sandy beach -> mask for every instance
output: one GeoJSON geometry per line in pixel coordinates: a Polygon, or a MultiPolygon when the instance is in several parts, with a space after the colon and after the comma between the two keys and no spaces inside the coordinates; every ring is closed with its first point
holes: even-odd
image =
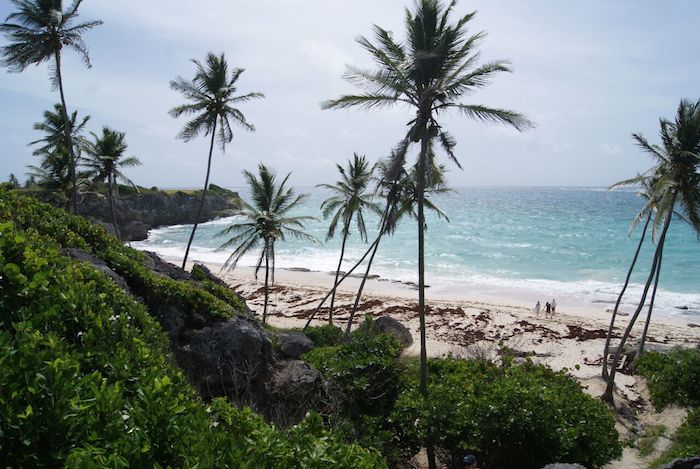
{"type": "MultiPolygon", "coordinates": [[[[529,355],[534,362],[545,364],[557,370],[565,369],[580,381],[589,394],[599,397],[604,387],[600,375],[602,355],[610,314],[607,310],[611,305],[603,304],[597,309],[557,300],[557,313],[548,319],[542,311],[538,317],[528,299],[509,297],[501,299],[429,287],[426,294],[429,309],[426,318],[428,356],[435,357],[450,354],[463,357],[484,356],[496,357],[499,346],[507,346],[521,356],[529,355]]],[[[333,274],[302,269],[277,269],[269,301],[269,324],[282,328],[302,327],[333,284],[333,274]]],[[[414,285],[374,277],[368,281],[354,321],[354,327],[367,315],[375,316],[389,315],[408,327],[415,342],[404,353],[419,354],[419,323],[417,315],[417,291],[414,285]]],[[[640,424],[665,424],[671,433],[685,418],[685,410],[671,406],[659,414],[653,410],[643,378],[618,372],[618,389],[616,399],[636,410],[640,424]]],[[[655,317],[649,329],[648,347],[696,346],[700,341],[700,327],[682,317],[655,317]]],[[[262,314],[264,295],[264,272],[255,280],[253,268],[240,267],[232,271],[220,272],[221,265],[208,264],[209,268],[245,297],[250,308],[257,314],[262,314]]],[[[339,289],[334,314],[335,323],[345,328],[360,279],[348,277],[339,289]]],[[[609,464],[610,468],[640,468],[653,457],[641,459],[633,448],[625,448],[623,459],[609,464]]],[[[328,311],[324,307],[311,324],[318,325],[327,323],[328,311]]],[[[623,435],[633,430],[626,421],[619,420],[618,429],[623,435]]],[[[620,335],[630,316],[622,316],[614,332],[620,335]]],[[[639,325],[633,329],[630,342],[634,343],[641,334],[642,324],[639,320],[639,325]]],[[[662,438],[659,445],[659,451],[668,443],[662,438]]]]}

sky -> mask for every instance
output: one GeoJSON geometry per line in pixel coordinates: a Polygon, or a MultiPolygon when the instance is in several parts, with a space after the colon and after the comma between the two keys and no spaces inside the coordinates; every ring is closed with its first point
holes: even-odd
{"type": "MultiPolygon", "coordinates": [[[[337,180],[336,162],[342,164],[356,152],[374,161],[386,155],[405,133],[405,124],[413,117],[409,108],[397,107],[381,111],[321,110],[320,102],[358,90],[341,78],[347,65],[372,66],[369,56],[355,41],[360,34],[371,38],[373,23],[392,31],[396,39],[403,39],[404,8],[414,4],[409,0],[195,0],[85,0],[80,8],[80,20],[102,19],[105,23],[84,35],[94,67],[86,69],[72,52],[65,53],[63,72],[68,109],[92,116],[87,129],[97,133],[104,125],[126,133],[129,154],[140,158],[142,166],[125,171],[135,183],[149,187],[201,187],[205,178],[208,138],[184,142],[176,137],[186,120],[170,118],[167,111],[185,100],[168,86],[178,75],[189,80],[195,75],[191,59],[202,59],[207,52],[224,53],[230,65],[246,69],[238,81],[238,93],[263,92],[267,98],[238,106],[257,131],[250,133],[238,128],[226,150],[214,149],[211,183],[229,187],[243,186],[242,169],[254,170],[260,161],[282,173],[293,172],[289,182],[303,187],[337,180]]],[[[458,141],[456,153],[464,169],[448,164],[450,185],[563,186],[605,186],[649,168],[651,161],[634,144],[630,135],[636,131],[657,142],[659,117],[672,118],[681,98],[699,99],[700,4],[692,0],[661,2],[653,0],[593,0],[586,2],[543,0],[459,0],[455,13],[479,12],[469,24],[470,32],[488,31],[480,47],[482,61],[509,60],[514,72],[499,74],[489,86],[465,98],[463,102],[511,109],[527,115],[537,126],[523,134],[507,127],[474,122],[461,115],[445,115],[443,123],[458,141]]],[[[0,72],[0,181],[15,173],[23,182],[27,165],[39,162],[27,143],[42,136],[31,128],[60,97],[50,86],[46,64],[19,73],[0,72]]],[[[0,0],[0,19],[4,19],[14,8],[8,0],[0,0]]]]}

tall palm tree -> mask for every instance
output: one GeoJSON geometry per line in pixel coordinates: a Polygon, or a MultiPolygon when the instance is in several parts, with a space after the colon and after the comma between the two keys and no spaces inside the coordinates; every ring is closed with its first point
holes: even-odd
{"type": "Polygon", "coordinates": [[[659,176],[653,187],[656,205],[655,227],[661,226],[661,232],[654,255],[651,268],[644,287],[640,301],[623,334],[614,356],[606,389],[602,397],[605,401],[613,403],[614,382],[618,361],[632,328],[644,306],[652,280],[657,286],[667,232],[674,215],[691,225],[700,238],[700,100],[694,103],[683,98],[679,105],[674,122],[664,119],[660,119],[660,129],[661,145],[651,145],[641,134],[633,134],[636,143],[655,160],[656,166],[649,172],[659,176]]]}
{"type": "Polygon", "coordinates": [[[107,181],[109,201],[113,224],[117,238],[121,240],[120,232],[115,209],[115,199],[117,195],[116,184],[118,179],[134,187],[138,191],[137,186],[127,177],[122,173],[121,168],[132,167],[142,165],[137,157],[123,157],[127,147],[125,140],[125,133],[116,131],[105,126],[102,130],[102,136],[92,133],[93,142],[86,142],[84,147],[88,156],[84,164],[88,169],[88,175],[95,181],[102,182],[107,181]]]}
{"type": "Polygon", "coordinates": [[[275,242],[285,241],[287,236],[319,242],[304,231],[304,222],[316,219],[310,216],[294,216],[289,214],[307,198],[309,194],[296,194],[293,188],[285,187],[291,173],[286,176],[281,182],[277,181],[276,173],[261,163],[258,168],[258,176],[244,170],[244,176],[250,188],[253,205],[244,202],[243,220],[220,231],[217,236],[231,236],[219,249],[235,248],[222,269],[233,269],[244,255],[263,245],[255,270],[256,278],[264,260],[265,270],[264,305],[262,323],[266,324],[270,282],[274,285],[275,253],[275,242]]]}
{"type": "MultiPolygon", "coordinates": [[[[28,170],[27,175],[29,180],[35,182],[30,187],[35,184],[47,190],[52,192],[60,197],[60,203],[69,205],[72,184],[70,166],[70,158],[65,147],[61,147],[51,150],[46,150],[42,155],[42,161],[38,166],[34,165],[27,165],[28,170]]],[[[85,179],[79,177],[77,182],[80,186],[85,179]]]]}
{"type": "MultiPolygon", "coordinates": [[[[64,47],[77,52],[86,66],[91,67],[87,47],[81,35],[96,26],[101,25],[102,21],[98,20],[76,23],[79,7],[83,0],[74,0],[69,7],[64,10],[62,0],[10,0],[18,10],[6,17],[6,22],[0,25],[0,31],[5,34],[11,44],[2,47],[3,65],[8,67],[12,72],[21,72],[31,65],[38,65],[44,62],[53,62],[50,68],[52,87],[59,89],[64,123],[69,121],[64,91],[61,66],[61,53],[64,47]]],[[[77,165],[74,146],[69,128],[64,126],[65,144],[69,154],[72,185],[72,205],[73,213],[77,213],[77,165]]]]}
{"type": "Polygon", "coordinates": [[[346,169],[336,163],[336,165],[341,177],[335,184],[321,184],[317,186],[330,190],[333,194],[322,203],[321,208],[323,216],[327,219],[332,215],[326,238],[326,242],[333,238],[339,223],[342,222],[342,239],[340,257],[336,271],[329,310],[329,324],[332,325],[333,311],[336,288],[345,250],[346,242],[350,232],[350,226],[353,218],[355,218],[356,226],[362,240],[367,242],[367,231],[364,216],[365,210],[381,216],[381,211],[378,206],[373,200],[374,194],[366,192],[372,176],[372,169],[364,156],[355,153],[353,159],[348,161],[346,169]]]}
{"type": "MultiPolygon", "coordinates": [[[[323,103],[324,108],[358,107],[367,109],[405,104],[415,111],[415,118],[409,122],[409,130],[405,143],[392,163],[396,172],[405,162],[406,150],[411,143],[420,143],[420,154],[416,165],[417,177],[419,318],[421,334],[420,386],[422,394],[427,396],[427,357],[425,347],[424,216],[423,193],[426,185],[427,155],[432,142],[437,139],[451,160],[460,166],[453,151],[456,143],[453,137],[442,128],[437,119],[444,111],[455,110],[475,119],[508,124],[522,131],[532,124],[521,114],[506,110],[462,103],[461,98],[488,84],[495,73],[511,71],[507,63],[498,61],[476,66],[479,56],[476,46],[485,33],[467,34],[467,24],[476,14],[471,13],[451,21],[454,2],[445,7],[439,0],[417,0],[414,12],[405,10],[406,42],[397,42],[387,30],[375,25],[374,30],[377,45],[363,36],[358,39],[359,44],[372,56],[378,66],[377,70],[365,70],[354,67],[349,68],[345,78],[365,91],[361,94],[349,95],[323,103]]],[[[434,457],[430,457],[430,466],[434,468],[434,457]]]]}
{"type": "Polygon", "coordinates": [[[622,298],[627,289],[629,282],[647,233],[654,211],[656,200],[654,193],[654,186],[657,180],[653,175],[641,174],[634,178],[618,182],[612,185],[610,189],[624,186],[635,185],[640,185],[641,189],[639,195],[645,199],[645,203],[633,220],[628,231],[628,237],[637,225],[643,220],[645,220],[637,247],[628,270],[623,286],[617,298],[612,314],[604,348],[602,370],[602,375],[603,379],[607,380],[609,376],[608,365],[608,359],[609,349],[615,321],[622,298]]]}
{"type": "Polygon", "coordinates": [[[252,133],[256,129],[248,122],[242,112],[233,105],[264,97],[263,93],[253,92],[243,95],[235,95],[237,90],[236,83],[244,71],[241,67],[230,70],[223,53],[218,56],[209,52],[203,63],[192,58],[196,68],[195,77],[189,81],[179,77],[170,82],[170,88],[181,93],[190,103],[178,106],[170,110],[170,115],[175,118],[185,115],[192,117],[177,136],[187,142],[201,134],[205,136],[211,135],[205,181],[196,217],[188,243],[182,265],[184,269],[201,215],[209,183],[212,155],[215,141],[217,137],[222,152],[225,152],[225,145],[233,140],[232,123],[252,133]]]}

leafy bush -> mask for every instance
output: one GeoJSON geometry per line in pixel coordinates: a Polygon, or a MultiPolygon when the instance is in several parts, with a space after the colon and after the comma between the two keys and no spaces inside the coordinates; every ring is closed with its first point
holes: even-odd
{"type": "Polygon", "coordinates": [[[677,349],[667,353],[647,352],[637,360],[637,372],[647,378],[652,401],[657,408],[661,409],[669,404],[674,403],[679,405],[696,406],[700,405],[700,350],[694,349],[677,349]]]}
{"type": "Polygon", "coordinates": [[[406,456],[414,454],[425,441],[428,424],[433,430],[433,439],[436,445],[452,455],[455,461],[467,451],[476,453],[488,467],[509,468],[539,468],[549,463],[567,461],[580,463],[590,467],[597,467],[622,454],[612,414],[602,403],[584,393],[579,383],[564,373],[527,362],[521,365],[509,360],[500,366],[482,361],[468,361],[452,358],[429,361],[429,400],[424,400],[415,380],[399,397],[389,419],[395,426],[397,439],[406,456]]]}
{"type": "MultiPolygon", "coordinates": [[[[219,399],[206,406],[179,370],[173,367],[167,337],[145,307],[123,292],[112,280],[88,265],[61,256],[61,247],[69,246],[123,257],[126,274],[134,267],[136,275],[143,275],[135,264],[141,257],[81,220],[53,209],[42,212],[43,204],[17,198],[0,187],[0,220],[12,219],[16,222],[0,222],[0,461],[10,462],[16,467],[301,467],[383,467],[381,456],[354,445],[342,444],[337,436],[325,432],[314,414],[294,428],[283,432],[268,425],[249,410],[240,410],[219,399]],[[27,230],[18,229],[18,219],[27,230]]],[[[219,302],[216,298],[180,281],[172,283],[185,286],[173,295],[181,300],[219,302]]],[[[168,288],[164,282],[154,287],[168,288]]]]}
{"type": "Polygon", "coordinates": [[[347,397],[345,411],[354,416],[359,414],[380,415],[389,410],[400,390],[398,386],[401,367],[397,365],[401,347],[394,338],[387,335],[382,335],[371,338],[356,337],[341,346],[329,347],[316,347],[302,356],[303,359],[321,371],[334,387],[347,397]]]}
{"type": "Polygon", "coordinates": [[[314,344],[317,347],[337,346],[341,344],[343,340],[343,333],[340,327],[330,325],[316,326],[308,327],[304,333],[314,344]]]}

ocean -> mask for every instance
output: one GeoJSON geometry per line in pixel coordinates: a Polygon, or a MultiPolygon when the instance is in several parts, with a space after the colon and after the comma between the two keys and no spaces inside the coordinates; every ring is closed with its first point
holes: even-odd
{"type": "MultiPolygon", "coordinates": [[[[640,236],[641,225],[628,236],[629,224],[644,203],[634,190],[609,191],[604,188],[569,187],[464,187],[432,199],[449,217],[449,222],[428,211],[426,239],[426,283],[431,286],[428,292],[457,290],[466,299],[476,295],[503,296],[543,302],[556,298],[560,307],[567,303],[604,310],[612,307],[623,282],[640,236]]],[[[668,234],[655,310],[658,314],[699,319],[700,314],[700,242],[693,231],[679,219],[674,219],[668,234]]],[[[305,268],[316,271],[334,271],[337,265],[341,240],[338,229],[335,239],[325,242],[327,222],[321,218],[320,205],[328,193],[318,188],[301,188],[311,196],[295,213],[314,216],[319,220],[308,223],[307,231],[323,242],[319,243],[289,239],[276,245],[277,268],[305,268]]],[[[414,220],[405,219],[392,237],[383,239],[371,272],[387,279],[417,282],[417,228],[414,220]]],[[[151,230],[148,240],[131,244],[136,248],[154,251],[171,260],[181,259],[191,230],[191,225],[178,225],[151,230]]],[[[225,240],[215,235],[237,218],[231,217],[200,224],[190,253],[191,259],[222,264],[231,252],[216,250],[225,240]]],[[[647,240],[621,307],[622,311],[633,311],[650,268],[653,248],[647,240]]],[[[347,242],[346,257],[341,269],[348,269],[361,257],[367,247],[354,230],[347,242]]],[[[376,231],[377,217],[367,216],[370,241],[376,231]]],[[[240,265],[255,265],[258,257],[251,255],[242,260],[240,265]]],[[[245,199],[247,191],[238,190],[245,199]]]]}

